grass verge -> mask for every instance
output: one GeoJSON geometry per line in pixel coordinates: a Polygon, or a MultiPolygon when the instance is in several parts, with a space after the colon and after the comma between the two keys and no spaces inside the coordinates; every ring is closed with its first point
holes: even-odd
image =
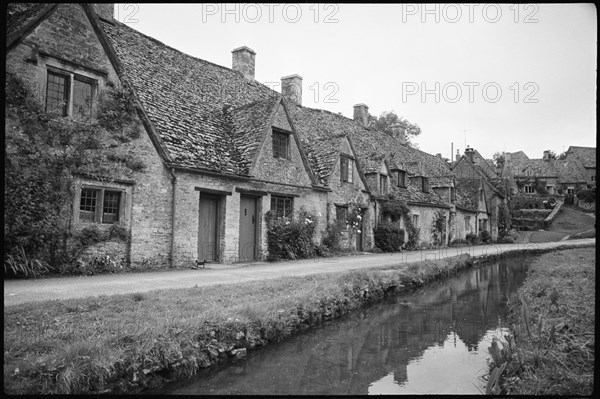
{"type": "Polygon", "coordinates": [[[15,394],[135,393],[148,388],[155,388],[170,380],[187,378],[201,369],[230,359],[244,357],[247,350],[281,340],[312,325],[338,316],[388,295],[396,294],[438,278],[450,275],[471,264],[470,257],[466,254],[457,257],[403,264],[396,267],[278,279],[208,287],[157,291],[141,294],[120,295],[25,304],[6,307],[4,311],[4,392],[15,394]]]}
{"type": "Polygon", "coordinates": [[[510,314],[509,319],[513,322],[511,334],[506,335],[504,340],[494,341],[489,349],[492,358],[487,392],[495,394],[523,395],[591,395],[593,390],[595,334],[595,247],[550,252],[539,257],[532,265],[525,283],[509,300],[510,314]]]}

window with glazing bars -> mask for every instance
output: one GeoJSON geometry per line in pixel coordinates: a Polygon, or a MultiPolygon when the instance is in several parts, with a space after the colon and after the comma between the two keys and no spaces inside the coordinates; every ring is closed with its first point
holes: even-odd
{"type": "Polygon", "coordinates": [[[276,158],[280,158],[289,159],[289,134],[274,131],[272,132],[273,148],[273,156],[276,158]]]}
{"type": "Polygon", "coordinates": [[[348,221],[348,207],[346,206],[340,206],[336,205],[336,221],[341,228],[346,228],[348,221]]]}
{"type": "Polygon", "coordinates": [[[85,223],[94,223],[111,224],[119,221],[119,217],[121,206],[121,192],[112,190],[86,188],[82,188],[80,197],[79,220],[85,223]]]}
{"type": "Polygon", "coordinates": [[[354,161],[350,158],[345,156],[341,156],[340,158],[341,178],[341,182],[345,182],[352,183],[353,181],[353,168],[354,170],[353,163],[354,161]]]}
{"type": "Polygon", "coordinates": [[[58,114],[62,116],[66,116],[68,107],[68,99],[70,88],[69,86],[70,76],[50,71],[48,71],[47,79],[46,104],[46,112],[51,113],[58,114]]]}
{"type": "Polygon", "coordinates": [[[293,210],[293,202],[291,197],[271,196],[271,211],[275,217],[291,217],[293,210]]]}

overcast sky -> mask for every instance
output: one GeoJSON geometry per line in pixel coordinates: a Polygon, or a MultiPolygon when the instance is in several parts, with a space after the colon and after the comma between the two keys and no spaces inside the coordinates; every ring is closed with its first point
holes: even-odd
{"type": "Polygon", "coordinates": [[[462,153],[467,143],[489,159],[495,151],[525,151],[530,158],[541,158],[543,150],[552,149],[558,154],[572,145],[596,147],[596,113],[597,25],[596,10],[593,4],[468,5],[462,4],[433,5],[405,4],[392,5],[328,4],[135,4],[117,4],[116,18],[135,29],[185,53],[231,68],[231,49],[246,45],[256,52],[256,79],[280,91],[279,81],[282,76],[297,74],[303,77],[303,105],[341,113],[351,118],[354,104],[365,103],[373,116],[391,110],[422,127],[422,133],[416,140],[421,150],[449,157],[452,143],[462,153]]]}

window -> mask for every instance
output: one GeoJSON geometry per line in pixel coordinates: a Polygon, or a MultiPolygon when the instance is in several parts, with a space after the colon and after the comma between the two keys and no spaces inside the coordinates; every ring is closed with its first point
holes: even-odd
{"type": "Polygon", "coordinates": [[[413,227],[415,228],[419,228],[419,215],[415,214],[413,214],[412,217],[413,227]]]}
{"type": "Polygon", "coordinates": [[[84,187],[81,191],[79,211],[79,221],[86,223],[92,223],[111,224],[120,221],[120,216],[122,191],[109,190],[84,187]]]}
{"type": "Polygon", "coordinates": [[[456,201],[456,191],[454,187],[451,187],[450,190],[450,199],[451,203],[455,203],[456,201]]]}
{"type": "Polygon", "coordinates": [[[595,177],[597,177],[595,175],[591,175],[591,181],[595,181],[595,177]]]}
{"type": "Polygon", "coordinates": [[[471,232],[471,216],[464,216],[465,230],[467,232],[471,232]]]}
{"type": "Polygon", "coordinates": [[[293,203],[291,197],[271,196],[271,212],[277,217],[291,217],[293,210],[293,203]]]}
{"type": "Polygon", "coordinates": [[[379,193],[380,195],[384,195],[388,193],[388,186],[387,175],[380,175],[379,182],[379,193]]]}
{"type": "Polygon", "coordinates": [[[397,173],[398,173],[398,181],[397,183],[398,187],[406,187],[406,172],[404,171],[399,170],[397,173]]]}
{"type": "Polygon", "coordinates": [[[336,205],[336,221],[338,225],[344,228],[346,228],[348,223],[348,207],[346,206],[342,206],[336,205]]]}
{"type": "Polygon", "coordinates": [[[46,112],[58,114],[62,116],[67,116],[68,102],[68,98],[70,90],[69,85],[70,76],[48,71],[47,82],[46,105],[46,112]]]}
{"type": "Polygon", "coordinates": [[[567,194],[570,194],[571,195],[575,193],[575,191],[574,187],[567,187],[567,194]]]}
{"type": "Polygon", "coordinates": [[[484,199],[484,194],[483,189],[480,189],[479,192],[479,201],[483,201],[484,199]]]}
{"type": "Polygon", "coordinates": [[[422,191],[426,193],[430,192],[429,191],[429,185],[428,178],[424,177],[422,177],[422,191]]]}
{"type": "Polygon", "coordinates": [[[487,231],[487,220],[485,219],[480,219],[479,221],[478,232],[487,231]]]}
{"type": "Polygon", "coordinates": [[[289,134],[280,132],[273,131],[272,135],[273,145],[273,156],[276,158],[290,159],[289,152],[289,134]]]}
{"type": "Polygon", "coordinates": [[[46,112],[57,114],[61,116],[71,116],[77,120],[90,120],[92,113],[92,104],[94,80],[86,77],[66,72],[60,72],[53,70],[48,70],[47,74],[46,97],[46,112]]]}
{"type": "Polygon", "coordinates": [[[354,161],[352,159],[345,156],[341,156],[340,158],[341,178],[341,182],[345,182],[352,183],[353,181],[353,171],[354,167],[353,165],[354,161]]]}
{"type": "Polygon", "coordinates": [[[525,185],[524,188],[524,192],[527,194],[533,194],[534,192],[534,188],[530,185],[525,185]]]}

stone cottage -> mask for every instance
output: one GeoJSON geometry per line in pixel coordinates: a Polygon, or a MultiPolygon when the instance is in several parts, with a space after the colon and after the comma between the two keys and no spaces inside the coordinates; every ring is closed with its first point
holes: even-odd
{"type": "Polygon", "coordinates": [[[131,91],[137,135],[116,147],[125,155],[138,158],[143,166],[129,171],[114,163],[118,174],[110,179],[96,179],[93,174],[74,176],[71,227],[77,231],[93,225],[106,231],[116,224],[127,232],[129,240],[98,244],[93,250],[112,254],[138,265],[150,263],[180,267],[191,266],[197,261],[231,263],[263,259],[267,250],[267,213],[289,218],[303,210],[315,215],[317,244],[330,223],[342,226],[345,247],[366,251],[374,246],[373,229],[378,222],[380,205],[394,196],[409,205],[411,222],[420,228],[420,240],[425,243],[432,243],[431,227],[435,218],[443,218],[443,245],[450,240],[451,206],[434,190],[454,187],[447,182],[431,186],[430,179],[447,176],[434,156],[406,146],[392,138],[367,126],[368,108],[363,104],[356,105],[353,120],[330,112],[302,106],[302,78],[298,75],[283,76],[281,94],[255,80],[257,54],[246,46],[233,49],[231,69],[187,55],[114,20],[114,4],[11,4],[8,11],[6,72],[22,81],[46,112],[55,112],[68,119],[95,121],[106,94],[131,91]],[[350,214],[358,216],[349,224],[350,214]]]}

